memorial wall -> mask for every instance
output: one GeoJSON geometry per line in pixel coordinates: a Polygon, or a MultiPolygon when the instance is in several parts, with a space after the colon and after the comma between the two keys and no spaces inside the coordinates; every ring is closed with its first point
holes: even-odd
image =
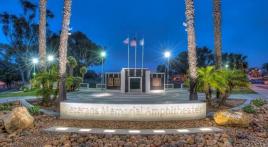
{"type": "Polygon", "coordinates": [[[169,104],[105,104],[85,103],[65,102],[61,102],[60,107],[60,117],[64,119],[70,119],[93,120],[118,120],[141,121],[156,121],[179,120],[185,120],[198,119],[205,118],[206,114],[206,103],[200,102],[189,103],[169,104]]]}

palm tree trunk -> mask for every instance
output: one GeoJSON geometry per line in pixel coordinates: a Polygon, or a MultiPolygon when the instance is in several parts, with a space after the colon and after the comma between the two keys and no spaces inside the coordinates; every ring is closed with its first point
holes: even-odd
{"type": "Polygon", "coordinates": [[[190,87],[189,92],[190,90],[190,100],[198,100],[196,88],[197,72],[197,65],[196,48],[195,37],[194,18],[194,4],[193,0],[185,0],[186,7],[186,11],[185,11],[187,27],[188,39],[188,55],[189,69],[190,87]]]}
{"type": "Polygon", "coordinates": [[[40,15],[39,22],[39,50],[40,66],[41,71],[45,70],[46,66],[46,8],[47,0],[39,0],[39,11],[40,15]]]}
{"type": "Polygon", "coordinates": [[[67,55],[68,37],[69,26],[70,22],[71,10],[71,4],[72,0],[64,0],[64,13],[62,25],[62,29],[60,37],[59,55],[59,75],[60,79],[59,86],[59,94],[58,103],[61,101],[66,100],[66,89],[65,85],[66,79],[66,71],[67,55]]]}
{"type": "Polygon", "coordinates": [[[215,54],[216,67],[217,69],[221,68],[222,64],[222,38],[221,34],[222,36],[221,29],[221,0],[213,0],[214,17],[214,38],[215,54]]]}

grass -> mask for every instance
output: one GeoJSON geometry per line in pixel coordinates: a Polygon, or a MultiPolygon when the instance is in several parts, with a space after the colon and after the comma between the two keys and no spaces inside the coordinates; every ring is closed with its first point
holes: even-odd
{"type": "Polygon", "coordinates": [[[31,90],[27,91],[23,92],[25,91],[14,91],[0,92],[0,98],[10,97],[14,97],[27,96],[35,96],[37,91],[35,90],[31,90]]]}
{"type": "Polygon", "coordinates": [[[257,93],[249,88],[235,88],[234,90],[233,88],[232,94],[255,94],[257,93]]]}

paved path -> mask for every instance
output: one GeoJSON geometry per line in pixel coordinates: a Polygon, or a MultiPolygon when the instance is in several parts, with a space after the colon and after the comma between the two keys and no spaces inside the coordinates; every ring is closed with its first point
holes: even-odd
{"type": "Polygon", "coordinates": [[[267,99],[268,99],[268,85],[258,84],[252,84],[251,87],[251,89],[259,94],[263,97],[267,99]]]}
{"type": "Polygon", "coordinates": [[[36,96],[22,96],[20,97],[12,97],[0,98],[0,103],[5,103],[12,102],[20,100],[27,100],[32,99],[36,99],[36,96]]]}
{"type": "Polygon", "coordinates": [[[92,128],[84,128],[66,127],[50,127],[52,128],[44,129],[44,131],[48,132],[52,132],[71,133],[81,133],[100,134],[108,134],[127,135],[149,135],[168,134],[183,134],[202,133],[209,133],[222,132],[222,129],[221,129],[214,127],[209,127],[193,128],[173,129],[112,129],[92,128]]]}

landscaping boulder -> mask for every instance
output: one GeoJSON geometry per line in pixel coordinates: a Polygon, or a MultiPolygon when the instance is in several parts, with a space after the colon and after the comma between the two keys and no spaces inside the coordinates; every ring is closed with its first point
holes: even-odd
{"type": "Polygon", "coordinates": [[[22,130],[27,128],[33,125],[34,119],[30,114],[27,109],[26,107],[16,107],[10,112],[4,116],[3,117],[2,119],[4,124],[5,129],[8,133],[12,133],[17,131],[18,130],[22,130]]]}
{"type": "Polygon", "coordinates": [[[251,121],[251,117],[248,114],[241,111],[230,111],[224,110],[226,111],[219,111],[215,113],[213,117],[215,122],[219,125],[226,125],[233,126],[248,127],[251,121]]]}

